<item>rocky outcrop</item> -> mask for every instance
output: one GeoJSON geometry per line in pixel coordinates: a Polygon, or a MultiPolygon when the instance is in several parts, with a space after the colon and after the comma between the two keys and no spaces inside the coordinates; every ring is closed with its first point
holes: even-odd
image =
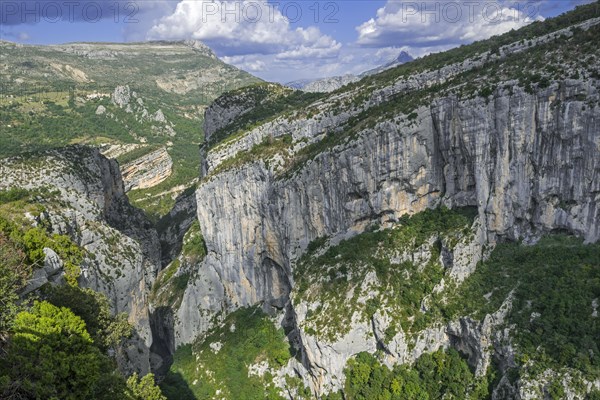
{"type": "Polygon", "coordinates": [[[131,91],[128,85],[124,86],[117,86],[114,91],[111,98],[113,103],[121,108],[122,108],[130,104],[129,103],[131,98],[131,91]]]}
{"type": "Polygon", "coordinates": [[[302,87],[301,90],[308,92],[331,92],[340,88],[350,83],[358,81],[360,78],[354,75],[347,74],[349,75],[338,76],[327,78],[319,79],[311,82],[302,87]]]}
{"type": "Polygon", "coordinates": [[[173,162],[165,147],[151,152],[133,161],[121,166],[121,171],[126,191],[149,188],[157,185],[167,179],[172,173],[173,162]]]}
{"type": "Polygon", "coordinates": [[[410,54],[405,51],[401,51],[395,59],[388,63],[379,67],[369,70],[361,74],[360,77],[368,76],[377,74],[391,68],[413,61],[414,59],[410,54]]]}
{"type": "Polygon", "coordinates": [[[65,282],[64,277],[63,262],[57,254],[51,248],[44,248],[43,251],[45,256],[43,268],[39,268],[33,271],[33,275],[25,287],[20,293],[22,297],[38,289],[48,283],[51,282],[55,284],[64,284],[65,282]]]}
{"type": "MultiPolygon", "coordinates": [[[[50,191],[38,199],[46,210],[40,217],[53,233],[69,235],[75,243],[85,250],[78,284],[103,293],[108,297],[112,309],[115,313],[126,312],[135,329],[134,339],[128,342],[124,350],[127,359],[120,360],[122,369],[126,372],[137,371],[145,375],[150,369],[151,354],[149,350],[153,340],[150,328],[148,305],[148,292],[160,267],[160,249],[157,233],[142,212],[132,207],[128,202],[117,163],[102,156],[98,150],[79,146],[2,160],[0,167],[2,189],[17,187],[29,189],[45,188],[50,191]]],[[[44,268],[36,271],[37,285],[47,280],[56,282],[62,274],[60,260],[47,248],[44,268]]]]}
{"type": "MultiPolygon", "coordinates": [[[[367,92],[361,92],[360,88],[348,90],[325,98],[312,105],[312,112],[308,117],[304,110],[298,110],[290,116],[284,115],[249,130],[239,137],[234,142],[214,147],[206,156],[205,163],[208,171],[215,169],[224,161],[232,158],[242,151],[249,151],[256,145],[262,143],[265,139],[285,135],[292,135],[294,140],[304,143],[301,147],[321,141],[326,134],[340,133],[349,128],[346,124],[354,118],[386,103],[418,91],[445,84],[464,73],[484,68],[489,63],[501,62],[510,55],[518,55],[527,51],[530,47],[546,44],[560,37],[571,37],[576,29],[585,30],[600,24],[600,18],[593,18],[577,25],[535,38],[528,42],[513,43],[500,47],[496,54],[488,51],[456,63],[447,64],[436,70],[426,70],[405,77],[401,76],[397,79],[367,92]],[[356,96],[366,97],[366,101],[356,102],[356,96]]],[[[514,86],[516,82],[506,82],[506,87],[514,86]]],[[[456,86],[462,86],[460,81],[456,86]]]]}
{"type": "Polygon", "coordinates": [[[99,146],[99,149],[102,155],[108,158],[118,158],[118,157],[133,151],[144,146],[140,144],[130,144],[112,143],[108,143],[103,145],[99,146]]]}
{"type": "Polygon", "coordinates": [[[203,129],[206,140],[210,140],[214,133],[230,124],[234,120],[244,114],[253,109],[256,105],[254,98],[243,96],[235,96],[235,103],[231,103],[229,100],[228,95],[224,95],[217,99],[206,109],[205,114],[203,129]]]}
{"type": "Polygon", "coordinates": [[[597,88],[589,82],[566,81],[532,95],[517,87],[497,92],[493,101],[480,98],[463,101],[450,97],[437,100],[428,108],[419,108],[415,122],[385,121],[366,131],[353,143],[319,155],[291,176],[280,178],[261,161],[213,176],[200,186],[197,194],[199,217],[208,246],[220,260],[220,271],[227,265],[261,265],[265,256],[285,267],[312,239],[364,228],[369,220],[394,221],[406,213],[413,213],[443,203],[450,206],[477,206],[489,241],[499,236],[514,238],[534,236],[557,229],[565,229],[584,236],[589,241],[596,241],[600,237],[597,206],[599,189],[596,177],[600,168],[597,115],[600,106],[583,110],[584,104],[576,98],[582,93],[588,98],[598,98],[597,88]],[[563,99],[560,108],[552,105],[557,99],[563,99]]]}

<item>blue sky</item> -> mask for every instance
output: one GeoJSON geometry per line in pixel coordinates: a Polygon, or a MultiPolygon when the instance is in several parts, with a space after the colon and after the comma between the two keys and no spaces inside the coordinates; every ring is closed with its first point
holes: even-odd
{"type": "Polygon", "coordinates": [[[534,21],[557,15],[591,0],[537,0],[523,1],[509,0],[483,1],[433,0],[408,1],[394,0],[297,1],[235,0],[220,1],[208,0],[166,0],[144,1],[108,0],[20,0],[16,1],[2,0],[0,4],[0,33],[1,39],[30,44],[51,44],[78,41],[103,41],[114,42],[155,40],[198,39],[211,46],[222,59],[265,79],[283,82],[299,79],[357,73],[391,61],[403,50],[416,57],[450,48],[518,28],[534,21]]]}

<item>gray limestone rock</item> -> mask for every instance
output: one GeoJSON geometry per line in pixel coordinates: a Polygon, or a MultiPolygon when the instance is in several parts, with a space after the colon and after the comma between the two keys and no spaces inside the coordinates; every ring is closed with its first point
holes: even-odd
{"type": "Polygon", "coordinates": [[[100,105],[96,110],[95,114],[98,115],[102,115],[106,113],[106,108],[104,106],[100,105]]]}
{"type": "MultiPolygon", "coordinates": [[[[136,339],[132,343],[137,349],[122,366],[126,372],[137,371],[145,375],[150,369],[150,347],[153,341],[150,327],[148,305],[148,293],[160,267],[160,247],[156,231],[142,213],[129,204],[117,163],[102,156],[97,149],[78,146],[5,159],[0,164],[0,189],[17,187],[31,189],[44,187],[54,194],[44,200],[46,218],[53,233],[69,235],[73,241],[86,250],[85,257],[81,265],[82,273],[79,279],[79,285],[104,293],[107,297],[114,313],[126,312],[136,331],[136,339]]],[[[46,257],[44,267],[36,270],[32,279],[25,291],[30,292],[48,282],[61,283],[62,262],[53,250],[44,249],[46,257]]]]}
{"type": "MultiPolygon", "coordinates": [[[[373,91],[362,104],[342,107],[335,103],[352,102],[352,90],[319,101],[317,115],[295,114],[282,116],[247,131],[233,141],[214,147],[206,154],[205,175],[197,190],[197,213],[208,254],[197,270],[201,278],[186,289],[174,330],[178,343],[188,343],[209,328],[211,316],[240,307],[260,303],[273,306],[293,290],[292,273],[295,263],[311,241],[322,236],[345,237],[360,233],[375,222],[384,226],[396,223],[403,216],[443,205],[450,207],[475,206],[478,215],[473,237],[458,244],[451,253],[442,242],[441,260],[451,280],[460,281],[466,278],[496,242],[506,239],[535,241],[540,235],[558,230],[571,232],[595,243],[600,237],[600,118],[598,80],[562,80],[530,93],[513,81],[502,82],[490,97],[458,97],[451,94],[442,95],[415,110],[410,119],[399,111],[359,130],[349,141],[325,149],[290,172],[268,160],[256,160],[234,168],[217,170],[223,163],[269,138],[292,135],[289,157],[293,158],[299,151],[329,135],[344,134],[348,119],[393,97],[444,82],[461,73],[483,66],[487,60],[526,50],[523,46],[502,46],[499,56],[489,54],[400,79],[373,91]]],[[[386,324],[383,316],[372,321],[375,328],[358,320],[350,326],[351,336],[333,344],[311,336],[297,327],[309,305],[299,303],[294,310],[306,380],[318,394],[340,386],[339,374],[346,360],[358,352],[373,349],[386,324]],[[362,345],[344,345],[346,339],[362,345]]],[[[471,363],[480,373],[490,361],[484,346],[495,341],[495,315],[480,321],[463,319],[450,326],[435,326],[424,332],[411,353],[406,346],[406,338],[398,336],[388,346],[391,363],[413,361],[420,353],[451,345],[463,348],[470,356],[471,363]]],[[[214,112],[212,126],[226,126],[231,117],[219,120],[214,112]]],[[[550,35],[536,39],[538,44],[554,40],[550,35]]],[[[511,360],[508,347],[502,359],[511,360]]],[[[426,253],[413,255],[426,260],[426,253]]]]}
{"type": "Polygon", "coordinates": [[[131,91],[128,85],[123,86],[117,86],[114,91],[112,95],[112,102],[116,105],[122,108],[122,107],[129,106],[130,101],[131,97],[131,91]]]}

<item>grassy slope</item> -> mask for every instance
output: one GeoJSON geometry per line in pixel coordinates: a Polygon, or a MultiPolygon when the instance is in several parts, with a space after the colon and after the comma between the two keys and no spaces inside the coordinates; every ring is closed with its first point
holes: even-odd
{"type": "Polygon", "coordinates": [[[600,244],[584,245],[581,239],[560,235],[555,235],[543,239],[534,246],[512,243],[501,244],[494,251],[491,257],[476,270],[457,291],[447,306],[446,313],[449,317],[461,315],[471,315],[481,319],[486,313],[495,312],[513,289],[513,306],[508,316],[508,324],[515,324],[517,328],[515,333],[516,343],[521,354],[520,366],[524,367],[528,360],[535,360],[534,364],[525,366],[525,373],[534,375],[549,367],[554,368],[568,367],[573,368],[592,378],[600,376],[600,322],[593,314],[593,302],[600,300],[600,244]]]}
{"type": "Polygon", "coordinates": [[[322,338],[334,340],[349,332],[353,312],[360,312],[366,320],[375,312],[384,309],[396,319],[386,334],[392,338],[401,326],[405,332],[418,332],[435,318],[439,319],[439,310],[432,308],[425,314],[421,309],[421,302],[432,293],[433,288],[441,281],[444,271],[439,259],[442,242],[451,248],[463,238],[468,238],[471,234],[470,228],[473,214],[469,208],[462,213],[443,208],[430,210],[403,219],[399,225],[391,229],[363,233],[330,248],[322,254],[319,241],[313,242],[294,270],[295,289],[294,300],[296,304],[302,301],[323,303],[317,309],[308,313],[305,330],[322,338]],[[422,266],[409,261],[394,261],[405,252],[410,254],[420,248],[431,253],[431,258],[422,266]],[[374,272],[380,286],[363,288],[362,283],[369,272],[374,272]],[[357,300],[366,294],[369,299],[364,304],[357,300]],[[347,301],[347,295],[351,291],[353,296],[352,301],[347,301]]]}

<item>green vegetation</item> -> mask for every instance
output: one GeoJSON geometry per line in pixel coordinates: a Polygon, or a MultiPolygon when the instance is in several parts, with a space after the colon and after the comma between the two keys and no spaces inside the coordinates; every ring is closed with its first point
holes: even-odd
{"type": "Polygon", "coordinates": [[[0,190],[0,213],[3,215],[14,217],[16,216],[11,216],[13,209],[21,209],[27,212],[32,212],[38,215],[41,210],[40,206],[37,205],[36,198],[42,197],[48,200],[52,199],[57,192],[52,192],[45,188],[37,189],[33,190],[14,187],[7,190],[0,190]]]}
{"type": "Polygon", "coordinates": [[[137,373],[135,373],[127,379],[128,392],[127,393],[127,400],[167,400],[165,396],[162,393],[159,387],[155,385],[154,379],[154,375],[150,373],[139,379],[137,373]]]}
{"type": "Polygon", "coordinates": [[[152,293],[152,299],[155,304],[160,305],[167,305],[176,308],[181,304],[182,299],[191,277],[191,273],[186,270],[182,269],[182,262],[178,259],[176,259],[163,270],[159,274],[153,286],[152,293]]]}
{"type": "Polygon", "coordinates": [[[4,191],[0,191],[0,204],[5,204],[17,201],[26,199],[31,198],[32,194],[30,190],[18,188],[14,188],[4,191]]]}
{"type": "MultiPolygon", "coordinates": [[[[393,314],[393,322],[385,333],[388,340],[400,329],[414,335],[437,322],[445,323],[463,316],[470,316],[479,320],[497,311],[509,297],[512,304],[505,321],[507,327],[514,326],[512,334],[518,353],[518,368],[507,373],[517,376],[533,378],[548,369],[562,372],[566,368],[581,372],[588,380],[600,375],[600,325],[595,312],[600,312],[600,244],[584,245],[581,239],[562,235],[554,235],[543,238],[536,244],[502,243],[497,246],[487,261],[480,263],[475,272],[458,287],[447,280],[443,292],[432,294],[432,290],[445,273],[438,261],[440,244],[451,249],[458,241],[470,237],[470,217],[442,208],[406,217],[396,228],[365,233],[326,249],[327,239],[321,238],[311,244],[295,270],[296,291],[293,302],[321,303],[316,310],[309,309],[303,329],[308,333],[333,340],[345,333],[354,312],[359,311],[368,319],[375,311],[393,314]],[[418,265],[407,262],[393,264],[389,260],[405,251],[412,252],[425,243],[431,243],[431,258],[418,265]],[[375,272],[378,283],[365,289],[371,292],[363,305],[358,302],[367,273],[375,272]],[[427,312],[420,308],[426,298],[427,312]]],[[[559,398],[562,385],[559,381],[551,391],[559,398]]]]}
{"type": "MultiPolygon", "coordinates": [[[[173,126],[177,134],[174,138],[167,135],[158,128],[164,125],[148,120],[139,121],[137,116],[114,105],[107,99],[88,100],[85,104],[74,104],[59,116],[51,110],[43,108],[30,115],[23,111],[23,106],[16,102],[8,106],[0,106],[0,127],[4,124],[6,133],[0,139],[0,157],[22,153],[26,151],[39,151],[75,143],[95,146],[102,143],[121,144],[139,143],[141,136],[146,144],[118,157],[118,161],[123,165],[168,144],[173,144],[166,148],[173,160],[173,174],[159,185],[149,189],[139,190],[131,193],[131,199],[134,204],[148,210],[157,219],[168,212],[175,202],[170,196],[160,195],[176,186],[188,185],[198,177],[199,161],[197,145],[202,143],[201,119],[194,120],[195,131],[186,128],[184,132],[179,130],[179,124],[173,126]],[[96,115],[95,111],[99,105],[107,108],[107,114],[96,115]],[[104,138],[100,143],[96,140],[99,135],[104,138]]],[[[145,107],[152,108],[151,101],[145,101],[145,107]]]]}
{"type": "Polygon", "coordinates": [[[16,224],[3,218],[0,215],[0,232],[9,237],[11,242],[23,251],[27,258],[28,264],[36,266],[43,266],[45,255],[43,249],[49,248],[55,251],[64,262],[65,278],[70,285],[77,285],[77,279],[80,274],[79,264],[83,258],[83,252],[67,235],[49,234],[47,230],[42,227],[35,227],[24,230],[20,229],[16,224]]]}
{"type": "Polygon", "coordinates": [[[94,342],[96,346],[104,352],[110,348],[115,349],[119,347],[123,340],[129,338],[133,332],[133,327],[129,324],[126,313],[122,313],[115,316],[111,314],[108,300],[104,294],[99,293],[87,288],[82,288],[66,285],[66,286],[47,287],[43,292],[47,300],[55,306],[68,308],[85,322],[87,330],[94,342]]]}
{"type": "Polygon", "coordinates": [[[332,340],[347,332],[354,311],[360,311],[364,318],[369,318],[378,310],[394,315],[394,322],[387,333],[392,338],[400,326],[406,332],[418,332],[434,320],[442,318],[438,307],[431,307],[425,314],[421,309],[421,302],[428,296],[432,296],[432,290],[442,279],[444,271],[438,259],[442,245],[451,249],[462,239],[471,235],[470,230],[473,220],[473,213],[470,208],[459,212],[442,207],[402,218],[395,228],[363,233],[328,249],[322,254],[317,252],[317,245],[308,246],[313,250],[306,253],[294,268],[294,279],[297,287],[293,302],[321,302],[319,309],[308,311],[305,330],[332,340]],[[392,261],[404,252],[411,253],[423,246],[432,256],[422,265],[417,265],[410,261],[392,261]],[[362,287],[369,272],[374,272],[378,282],[368,287],[362,287]],[[362,305],[358,300],[365,290],[377,293],[362,305]],[[349,302],[347,295],[351,292],[353,297],[349,302]]]}
{"type": "Polygon", "coordinates": [[[282,329],[277,329],[269,318],[257,307],[239,309],[227,316],[221,326],[212,330],[208,334],[193,345],[182,346],[177,350],[171,369],[161,386],[168,399],[189,399],[188,386],[196,400],[211,399],[220,390],[219,398],[236,400],[241,399],[250,400],[281,399],[277,390],[272,383],[270,374],[267,370],[264,376],[249,375],[249,365],[265,362],[272,367],[285,365],[290,357],[289,347],[282,329]],[[221,344],[220,350],[214,345],[221,344]]]}
{"type": "MultiPolygon", "coordinates": [[[[517,368],[507,371],[511,379],[536,377],[549,368],[559,372],[579,371],[586,379],[600,376],[600,244],[584,245],[580,239],[561,235],[548,236],[532,247],[517,243],[501,243],[462,285],[446,282],[441,292],[434,292],[446,276],[440,260],[442,252],[472,240],[473,211],[441,208],[403,217],[394,228],[372,230],[328,248],[328,238],[316,239],[294,269],[296,286],[293,302],[315,305],[306,315],[304,332],[332,341],[346,332],[356,311],[366,321],[378,312],[394,316],[383,340],[389,340],[402,328],[409,340],[427,327],[465,316],[481,319],[511,300],[504,327],[510,330],[517,353],[517,368]],[[404,255],[427,254],[424,260],[404,255]]],[[[202,141],[200,109],[225,90],[238,87],[257,80],[216,61],[187,54],[152,55],[90,63],[73,53],[33,47],[18,48],[0,42],[11,75],[2,84],[0,110],[0,157],[75,143],[146,143],[142,147],[119,157],[125,163],[165,145],[174,160],[174,174],[153,189],[131,192],[131,200],[151,213],[156,221],[174,204],[173,195],[195,180],[198,170],[197,147],[202,141]],[[121,69],[150,112],[162,109],[170,124],[159,124],[113,105],[108,96],[118,83],[106,69],[121,69]],[[176,70],[178,79],[193,81],[196,70],[224,67],[231,81],[224,87],[183,88],[167,78],[176,70]],[[50,59],[85,71],[89,78],[69,79],[65,65],[51,66],[50,59]],[[20,76],[32,77],[19,88],[14,84],[20,76]],[[107,90],[99,97],[85,97],[99,90],[107,90]],[[167,127],[175,129],[175,136],[169,136],[167,127]],[[107,112],[95,114],[100,105],[107,112]]],[[[118,350],[133,332],[124,315],[111,316],[106,297],[76,286],[84,253],[68,236],[52,234],[40,217],[33,227],[24,211],[38,218],[45,208],[33,201],[41,192],[13,189],[0,193],[0,398],[11,398],[164,400],[152,376],[123,378],[117,371],[115,360],[106,355],[110,349],[118,350]],[[32,303],[17,296],[35,270],[43,265],[46,246],[57,252],[65,264],[67,286],[54,288],[47,287],[35,294],[46,301],[32,303]]],[[[213,173],[280,154],[291,171],[312,157],[356,137],[386,120],[411,126],[419,117],[418,108],[429,106],[435,98],[444,95],[466,100],[479,96],[489,102],[500,93],[518,90],[534,93],[568,79],[598,77],[600,27],[572,30],[573,36],[558,35],[545,44],[533,46],[532,38],[600,15],[599,1],[566,15],[467,46],[423,58],[349,85],[330,96],[337,96],[354,91],[352,99],[336,100],[328,112],[339,114],[343,108],[361,110],[375,90],[423,72],[478,57],[486,62],[447,81],[412,92],[402,93],[349,119],[346,125],[292,157],[288,153],[293,137],[270,138],[222,163],[213,173]],[[506,56],[500,47],[529,41],[529,51],[506,56]]],[[[269,369],[261,376],[251,366],[264,363],[273,368],[284,366],[292,355],[284,334],[258,307],[236,310],[193,345],[178,348],[171,370],[161,386],[170,399],[210,399],[216,396],[233,399],[281,399],[269,369]]],[[[452,349],[423,355],[411,366],[384,367],[375,356],[363,353],[347,363],[344,399],[487,399],[494,371],[484,378],[476,378],[461,355],[452,349]]],[[[215,134],[209,146],[226,146],[254,127],[280,116],[302,117],[316,112],[315,102],[325,96],[282,90],[273,92],[264,84],[245,90],[256,107],[215,134]]],[[[200,262],[207,252],[197,222],[185,237],[181,256],[159,274],[152,297],[160,305],[177,305],[193,276],[187,266],[200,262]]],[[[563,398],[566,390],[558,379],[545,388],[551,398],[563,398]]],[[[299,381],[289,378],[289,385],[300,390],[299,397],[310,397],[299,381]]],[[[590,103],[586,94],[579,93],[566,100],[590,103]]],[[[588,399],[600,398],[598,390],[590,392],[588,399]]],[[[333,393],[327,399],[342,399],[342,393],[333,393]]],[[[223,102],[245,91],[224,95],[223,102]]],[[[557,99],[551,107],[562,107],[557,99]]]]}
{"type": "MultiPolygon", "coordinates": [[[[360,353],[355,358],[348,361],[345,371],[346,379],[344,391],[345,399],[350,400],[370,400],[374,399],[397,400],[411,399],[418,400],[453,399],[489,399],[488,378],[476,378],[469,368],[466,361],[452,348],[447,351],[441,350],[431,354],[423,354],[416,362],[414,366],[398,365],[391,370],[379,362],[375,356],[367,353],[360,353]]],[[[336,393],[328,396],[327,400],[342,398],[336,393]]]]}
{"type": "Polygon", "coordinates": [[[322,97],[321,93],[310,93],[294,90],[270,83],[257,84],[226,93],[220,98],[216,100],[217,104],[227,106],[237,98],[247,106],[252,106],[249,111],[241,115],[226,126],[220,129],[212,135],[209,144],[212,149],[235,140],[251,129],[274,119],[283,114],[292,110],[300,110],[322,97]]]}
{"type": "Polygon", "coordinates": [[[600,400],[600,390],[594,389],[586,396],[585,400],[600,400]]]}
{"type": "Polygon", "coordinates": [[[199,223],[196,218],[188,230],[188,231],[184,237],[182,252],[182,256],[186,258],[189,262],[193,263],[197,263],[201,261],[206,255],[206,245],[202,236],[199,223]]]}
{"type": "Polygon", "coordinates": [[[25,285],[31,274],[31,267],[27,262],[27,256],[21,247],[2,231],[0,233],[0,267],[0,342],[3,337],[7,336],[16,315],[20,310],[18,293],[25,285]]]}
{"type": "Polygon", "coordinates": [[[195,140],[185,141],[183,138],[181,141],[177,141],[170,147],[168,151],[173,160],[173,171],[171,176],[159,184],[151,188],[140,190],[135,190],[128,193],[128,196],[133,205],[143,209],[151,220],[156,223],[172,209],[175,204],[176,195],[195,186],[199,176],[200,165],[199,152],[199,147],[195,145],[202,142],[195,140]],[[176,187],[186,188],[185,190],[181,189],[171,192],[176,187]]]}
{"type": "Polygon", "coordinates": [[[26,212],[37,217],[45,208],[35,202],[34,198],[42,193],[50,199],[53,194],[47,191],[32,191],[21,189],[11,189],[6,191],[0,191],[0,261],[0,314],[0,342],[8,336],[17,313],[23,310],[18,294],[25,286],[35,269],[41,267],[44,258],[43,247],[48,246],[67,256],[79,256],[78,252],[72,245],[68,238],[57,235],[53,237],[40,227],[31,227],[31,222],[22,216],[26,212]]]}
{"type": "Polygon", "coordinates": [[[161,147],[154,145],[148,146],[142,146],[135,149],[131,151],[121,155],[116,158],[120,166],[123,166],[138,159],[151,153],[159,149],[161,147]]]}
{"type": "Polygon", "coordinates": [[[47,302],[36,302],[30,312],[26,311],[22,312],[16,317],[8,353],[0,368],[2,386],[0,390],[7,398],[21,396],[28,398],[65,399],[97,398],[108,399],[118,391],[118,386],[100,386],[101,383],[115,383],[118,377],[114,373],[114,368],[107,370],[103,369],[109,361],[94,345],[82,319],[78,317],[66,308],[58,308],[47,302]]]}
{"type": "MultiPolygon", "coordinates": [[[[132,193],[131,199],[135,205],[149,211],[155,221],[168,212],[174,203],[169,190],[182,185],[187,186],[198,177],[199,161],[197,145],[203,142],[203,109],[224,92],[261,81],[259,79],[224,63],[206,51],[200,51],[182,43],[93,44],[93,48],[81,47],[75,51],[68,47],[78,48],[78,44],[52,47],[32,46],[21,47],[2,41],[0,48],[10,72],[0,77],[0,158],[77,143],[95,146],[102,144],[144,144],[146,151],[166,146],[174,162],[172,176],[157,187],[132,193]],[[111,95],[118,85],[128,85],[137,97],[130,99],[131,110],[120,108],[111,101],[111,95]],[[81,51],[116,54],[116,57],[88,57],[81,55],[81,51]],[[219,76],[214,82],[204,82],[198,86],[198,75],[219,76]],[[168,122],[157,121],[150,117],[160,108],[168,122]],[[99,106],[105,107],[105,113],[95,114],[99,106]],[[170,129],[176,134],[172,137],[170,129]]],[[[145,150],[139,149],[119,157],[121,162],[132,161],[136,155],[144,155],[145,150]]]]}
{"type": "Polygon", "coordinates": [[[150,393],[159,393],[152,376],[126,381],[118,371],[116,361],[107,355],[109,348],[121,354],[125,340],[133,334],[133,327],[128,323],[126,314],[111,315],[108,299],[102,294],[78,287],[79,264],[85,254],[68,236],[49,233],[45,220],[38,217],[46,208],[38,203],[51,204],[55,193],[45,190],[30,191],[14,189],[0,192],[0,303],[0,397],[4,399],[54,399],[143,400],[151,398],[150,393]],[[19,296],[36,269],[44,266],[44,247],[52,248],[62,260],[67,285],[59,286],[46,285],[28,296],[19,296]],[[29,218],[22,216],[26,211],[38,219],[35,227],[29,218]],[[44,299],[31,305],[32,299],[44,299]]]}
{"type": "Polygon", "coordinates": [[[144,377],[138,384],[137,375],[126,381],[117,371],[115,361],[103,354],[88,332],[84,320],[65,307],[58,307],[48,302],[34,302],[30,311],[23,311],[16,316],[12,330],[10,342],[1,358],[0,369],[0,396],[7,399],[27,398],[46,399],[77,399],[91,398],[102,400],[142,400],[150,399],[161,400],[160,391],[154,384],[152,375],[144,377]]]}
{"type": "Polygon", "coordinates": [[[240,151],[234,156],[227,159],[218,165],[215,169],[211,171],[210,175],[215,175],[220,173],[260,159],[265,160],[268,167],[269,159],[276,155],[281,155],[287,160],[287,153],[292,144],[292,135],[284,135],[278,138],[266,137],[261,144],[254,145],[249,151],[240,151]]]}
{"type": "Polygon", "coordinates": [[[534,376],[548,368],[560,368],[566,366],[581,371],[585,376],[596,377],[600,374],[600,322],[592,314],[600,296],[600,244],[584,245],[580,239],[568,236],[557,235],[544,238],[536,245],[530,246],[514,243],[501,244],[496,247],[489,260],[481,264],[458,290],[444,312],[450,318],[460,315],[473,315],[476,319],[496,311],[512,291],[512,305],[507,318],[507,324],[516,324],[515,339],[521,356],[521,366],[525,368],[524,373],[534,376]],[[528,360],[535,361],[525,366],[528,360]]]}

